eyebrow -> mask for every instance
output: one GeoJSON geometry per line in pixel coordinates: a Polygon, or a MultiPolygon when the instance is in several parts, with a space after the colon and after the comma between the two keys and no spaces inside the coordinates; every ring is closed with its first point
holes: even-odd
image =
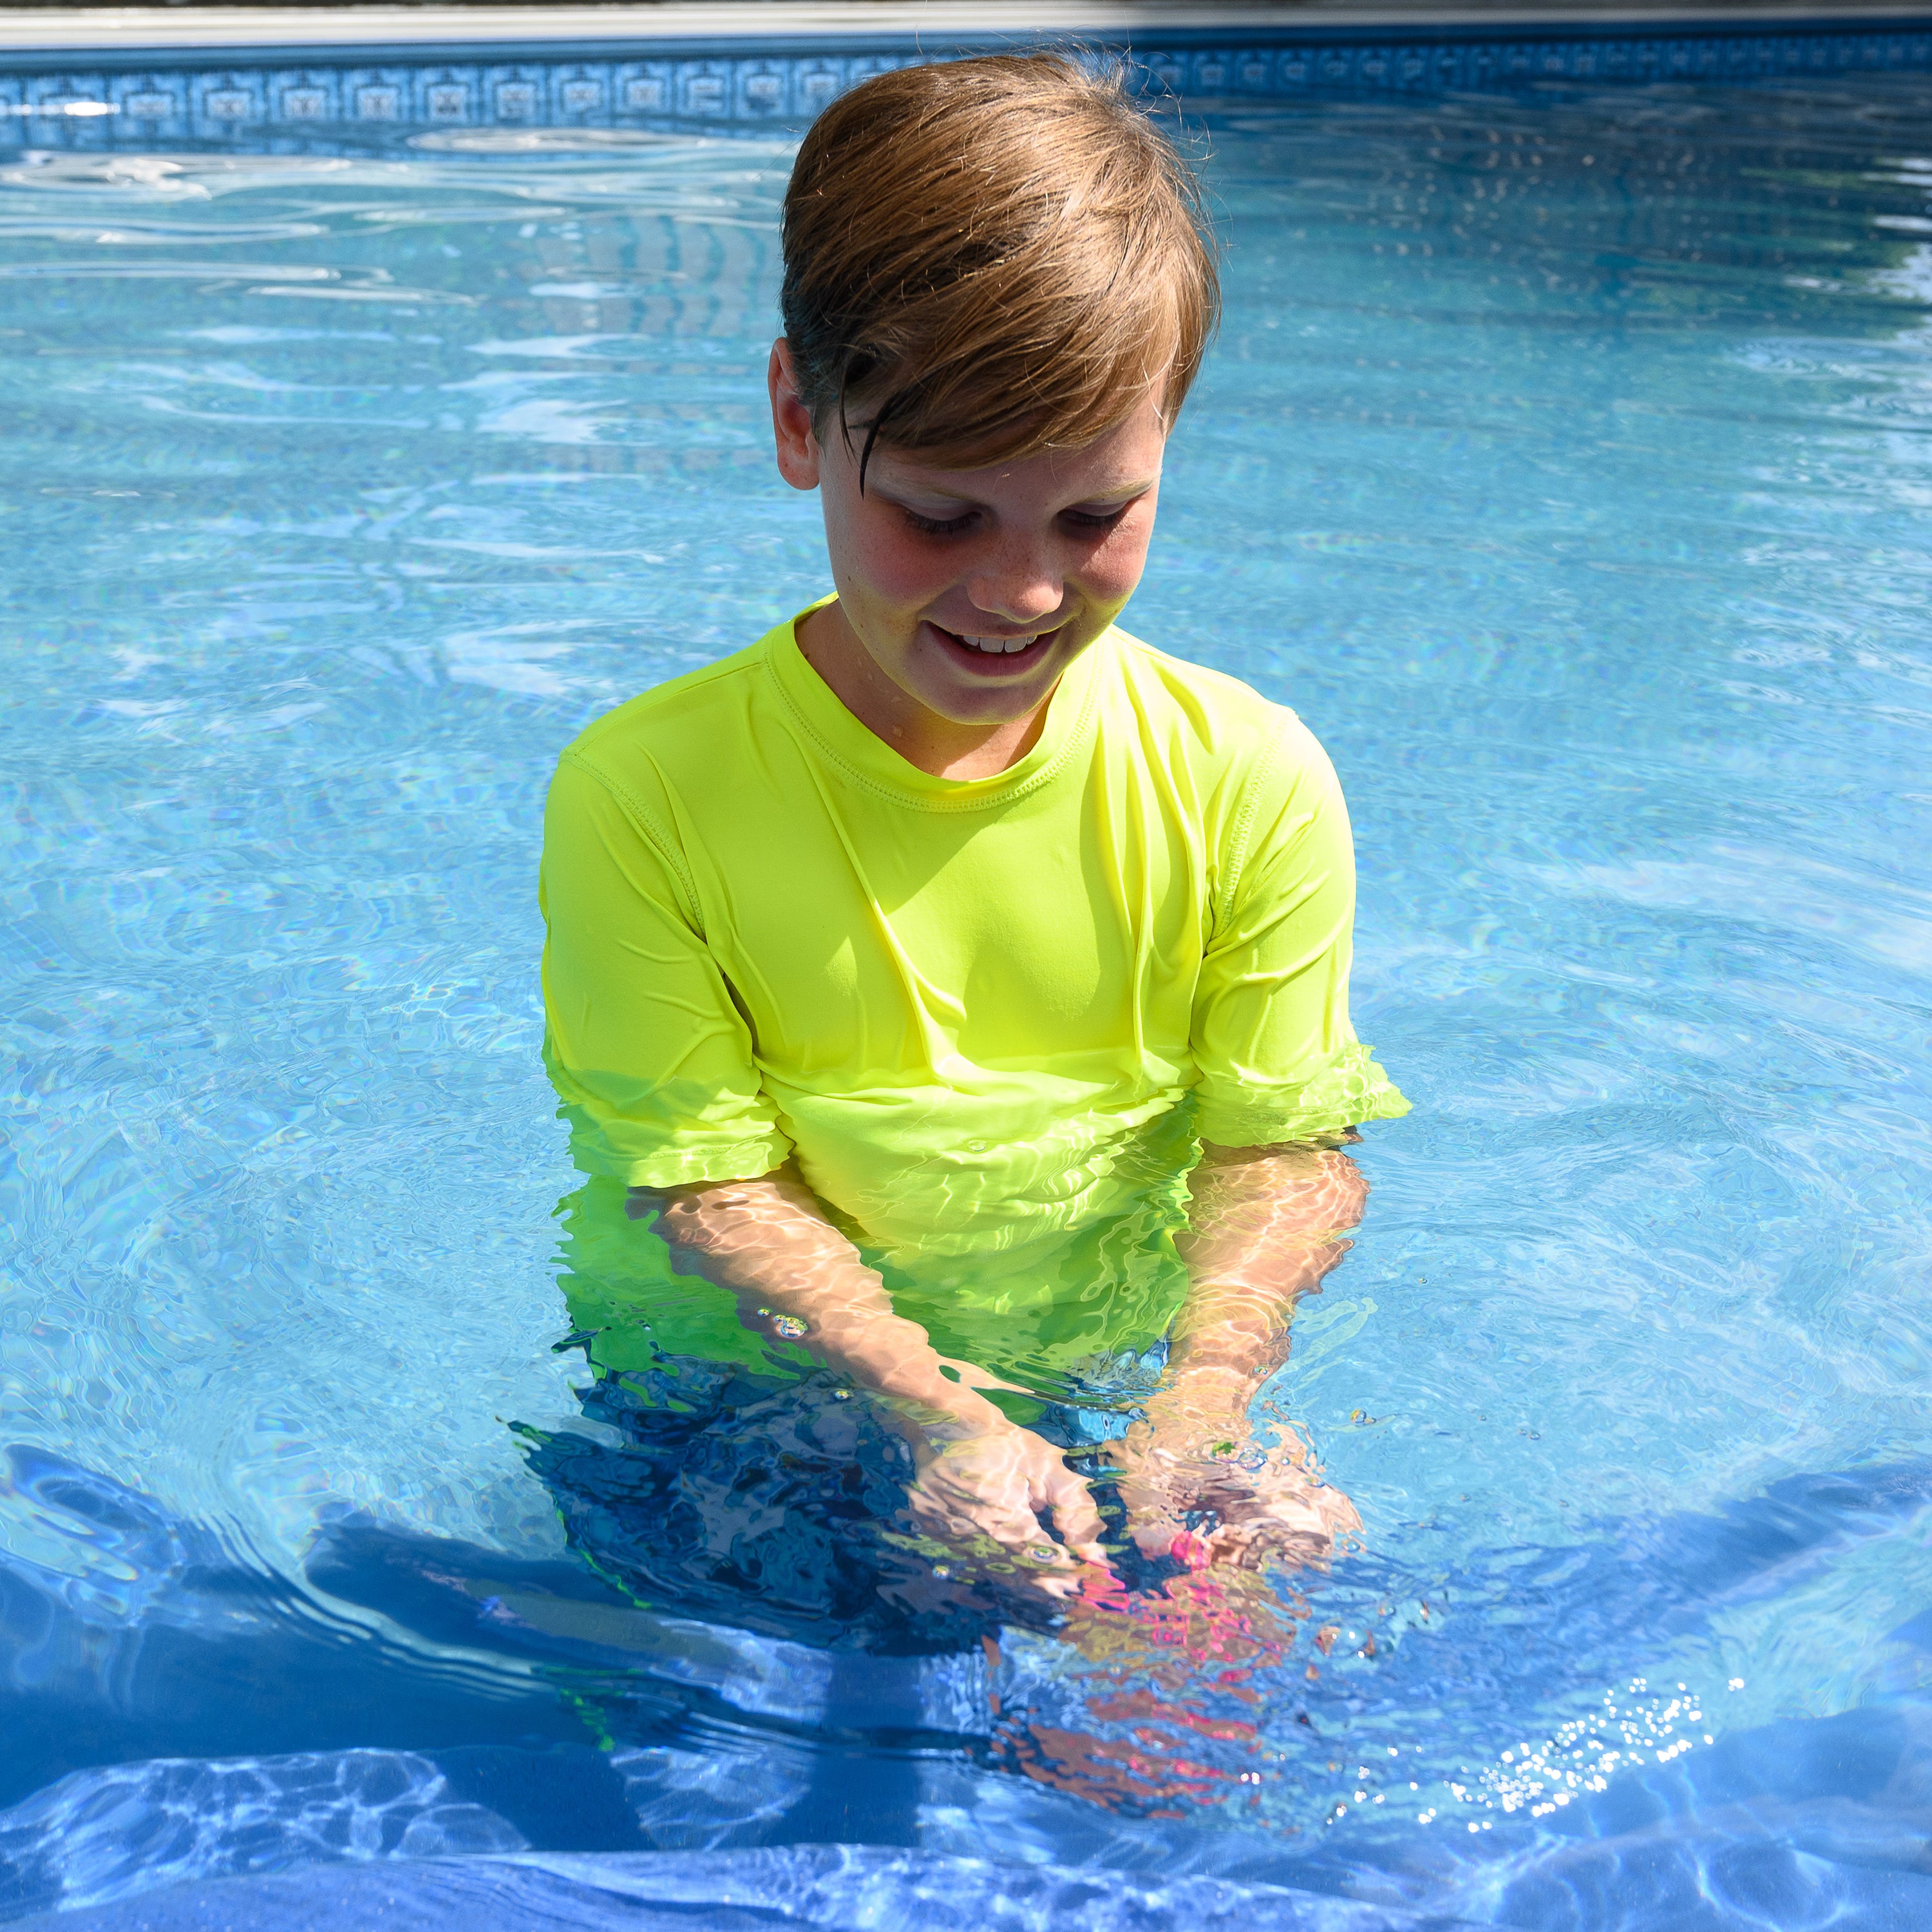
{"type": "Polygon", "coordinates": [[[1098,491],[1076,500],[1079,503],[1124,502],[1145,493],[1154,488],[1159,479],[1157,475],[1104,490],[1098,491]]]}
{"type": "MultiPolygon", "coordinates": [[[[1094,492],[1076,500],[1064,507],[1071,508],[1083,506],[1127,502],[1153,489],[1159,480],[1157,475],[1094,492]]],[[[991,508],[988,502],[940,488],[922,486],[909,482],[896,483],[887,479],[882,486],[886,493],[899,496],[921,496],[971,508],[991,508]]]]}

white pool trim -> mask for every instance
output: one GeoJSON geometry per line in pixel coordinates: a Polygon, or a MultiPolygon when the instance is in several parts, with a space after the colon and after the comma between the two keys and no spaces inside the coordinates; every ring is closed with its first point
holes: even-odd
{"type": "Polygon", "coordinates": [[[0,9],[0,53],[260,48],[614,46],[621,44],[837,44],[929,37],[946,45],[1006,36],[1088,35],[1111,41],[1215,32],[1274,43],[1304,31],[1543,28],[1552,37],[1623,25],[1647,28],[1703,26],[1726,32],[1932,22],[1932,4],[1860,4],[1858,0],[1804,0],[1804,4],[1640,4],[1356,5],[1329,0],[1294,4],[1210,4],[1186,0],[666,0],[666,4],[604,7],[419,7],[0,9]]]}

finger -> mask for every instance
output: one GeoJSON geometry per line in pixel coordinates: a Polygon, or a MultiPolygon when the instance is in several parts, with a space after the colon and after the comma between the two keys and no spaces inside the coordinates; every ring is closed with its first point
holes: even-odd
{"type": "Polygon", "coordinates": [[[1254,1522],[1226,1527],[1211,1540],[1212,1560],[1215,1564],[1244,1571],[1258,1570],[1271,1562],[1303,1567],[1324,1564],[1333,1549],[1330,1539],[1324,1533],[1293,1528],[1278,1522],[1254,1522]]]}
{"type": "Polygon", "coordinates": [[[1294,1498],[1316,1512],[1332,1532],[1360,1531],[1362,1522],[1353,1504],[1346,1495],[1322,1480],[1312,1460],[1299,1466],[1292,1462],[1276,1462],[1271,1459],[1268,1474],[1271,1479],[1264,1493],[1270,1498],[1294,1498]]]}
{"type": "Polygon", "coordinates": [[[1266,1498],[1262,1505],[1226,1522],[1223,1531],[1231,1558],[1245,1568],[1256,1568],[1272,1557],[1295,1564],[1325,1568],[1333,1557],[1348,1547],[1360,1527],[1352,1507],[1340,1492],[1321,1489],[1266,1498]]]}
{"type": "Polygon", "coordinates": [[[981,1541],[1010,1550],[1021,1546],[1030,1537],[1039,1538],[1038,1526],[1030,1512],[1024,1514],[975,1494],[919,1484],[908,1491],[908,1502],[913,1514],[929,1532],[969,1550],[981,1541]]]}
{"type": "Polygon", "coordinates": [[[916,1486],[908,1494],[910,1504],[933,1532],[982,1557],[1000,1552],[1018,1560],[1029,1572],[1037,1573],[1068,1568],[1076,1560],[1046,1534],[1032,1508],[1006,1504],[976,1492],[952,1491],[937,1495],[916,1486]]]}
{"type": "Polygon", "coordinates": [[[1237,1534],[1286,1549],[1292,1547],[1303,1550],[1325,1550],[1334,1540],[1336,1528],[1321,1510],[1303,1501],[1280,1503],[1250,1513],[1231,1521],[1228,1526],[1237,1534]]]}
{"type": "Polygon", "coordinates": [[[1322,1513],[1335,1534],[1360,1532],[1363,1528],[1362,1519],[1352,1501],[1337,1490],[1325,1490],[1322,1492],[1322,1513]]]}
{"type": "Polygon", "coordinates": [[[1128,1520],[1130,1534],[1142,1554],[1150,1558],[1168,1553],[1175,1539],[1184,1529],[1184,1517],[1164,1498],[1151,1497],[1142,1506],[1130,1509],[1128,1520]]]}
{"type": "Polygon", "coordinates": [[[1053,1520],[1066,1545],[1090,1562],[1104,1563],[1106,1560],[1100,1545],[1106,1526],[1084,1478],[1064,1468],[1047,1480],[1046,1498],[1053,1520]]]}
{"type": "Polygon", "coordinates": [[[1160,1507],[1163,1497],[1162,1490],[1138,1468],[1121,1471],[1113,1479],[1115,1495],[1131,1518],[1143,1515],[1160,1507]]]}

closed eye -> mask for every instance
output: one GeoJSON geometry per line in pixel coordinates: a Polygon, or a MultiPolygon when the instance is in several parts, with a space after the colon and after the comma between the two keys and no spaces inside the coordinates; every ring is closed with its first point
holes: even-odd
{"type": "Polygon", "coordinates": [[[1106,530],[1112,529],[1122,520],[1132,504],[1130,501],[1105,511],[1072,510],[1065,513],[1066,520],[1078,529],[1089,530],[1106,530]]]}
{"type": "Polygon", "coordinates": [[[939,537],[954,536],[962,533],[972,524],[977,513],[970,509],[954,518],[942,519],[928,518],[902,505],[902,509],[910,526],[922,533],[939,537]]]}
{"type": "MultiPolygon", "coordinates": [[[[926,516],[905,505],[898,506],[910,527],[922,534],[941,538],[962,536],[976,524],[981,514],[977,508],[969,508],[952,518],[940,518],[926,516]]],[[[1077,530],[1094,532],[1109,531],[1118,525],[1138,499],[1103,509],[1070,509],[1062,513],[1062,523],[1077,530]]]]}

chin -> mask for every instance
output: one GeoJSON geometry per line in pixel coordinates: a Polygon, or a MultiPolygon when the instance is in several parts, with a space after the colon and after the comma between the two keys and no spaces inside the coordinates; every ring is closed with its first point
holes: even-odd
{"type": "Polygon", "coordinates": [[[956,724],[996,726],[1017,722],[1029,716],[1051,692],[1054,680],[1048,680],[1019,694],[1009,691],[999,694],[1003,702],[990,702],[989,695],[952,690],[917,694],[927,708],[956,724]]]}
{"type": "Polygon", "coordinates": [[[1039,708],[1048,694],[1042,692],[1029,704],[1019,709],[993,713],[982,712],[956,717],[953,721],[956,723],[994,728],[1021,723],[1039,708]]]}

